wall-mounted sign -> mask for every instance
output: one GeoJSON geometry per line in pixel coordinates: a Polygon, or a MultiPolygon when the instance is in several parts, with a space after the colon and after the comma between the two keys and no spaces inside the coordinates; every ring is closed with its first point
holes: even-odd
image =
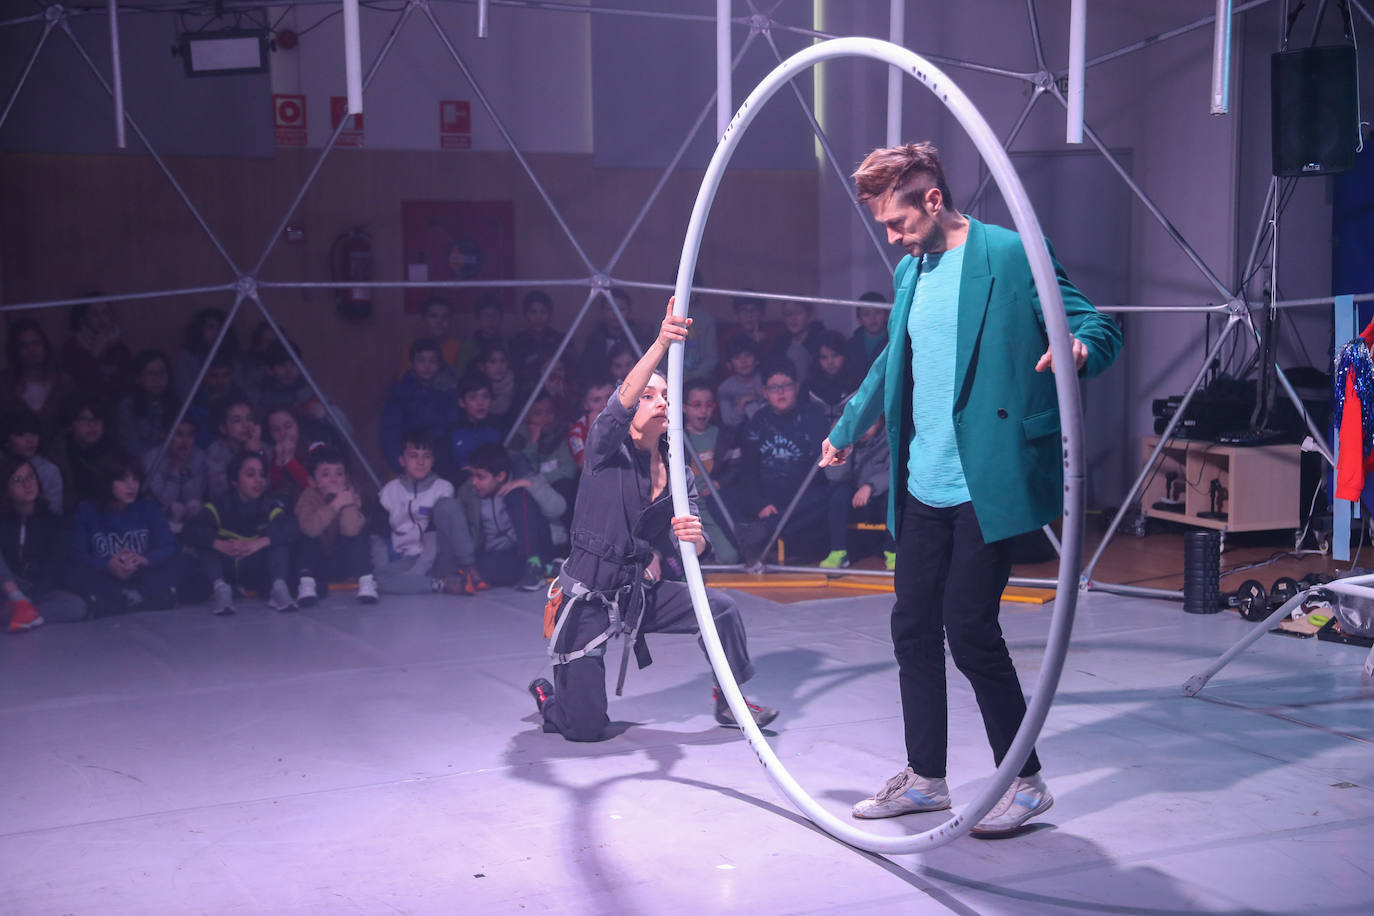
{"type": "Polygon", "coordinates": [[[348,102],[346,97],[330,96],[331,130],[337,129],[341,121],[347,118],[349,122],[344,127],[335,143],[335,147],[351,147],[360,148],[364,146],[363,114],[359,114],[351,117],[347,116],[348,102]]]}
{"type": "Polygon", "coordinates": [[[471,149],[471,117],[470,102],[465,100],[440,100],[439,135],[441,149],[471,149]]]}
{"type": "Polygon", "coordinates": [[[304,95],[290,94],[273,94],[274,124],[275,143],[279,146],[306,146],[306,101],[304,95]]]}

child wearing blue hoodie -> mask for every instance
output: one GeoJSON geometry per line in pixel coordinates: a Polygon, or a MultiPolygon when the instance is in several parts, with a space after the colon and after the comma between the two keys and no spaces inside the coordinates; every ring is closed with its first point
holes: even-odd
{"type": "Polygon", "coordinates": [[[139,609],[168,609],[176,605],[176,586],[180,578],[179,545],[157,503],[140,497],[142,476],[135,462],[118,456],[101,465],[101,498],[85,501],[76,509],[71,532],[71,554],[76,587],[88,601],[93,617],[139,609]]]}

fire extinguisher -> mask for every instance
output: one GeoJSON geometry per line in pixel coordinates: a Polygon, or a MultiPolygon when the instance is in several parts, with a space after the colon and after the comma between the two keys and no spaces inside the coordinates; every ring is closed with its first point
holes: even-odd
{"type": "MultiPolygon", "coordinates": [[[[362,228],[355,228],[337,237],[330,248],[330,266],[331,280],[357,283],[370,282],[372,278],[372,249],[370,237],[362,228]]],[[[370,288],[361,286],[343,286],[335,289],[336,306],[339,313],[345,318],[358,320],[370,317],[372,305],[370,288]]]]}

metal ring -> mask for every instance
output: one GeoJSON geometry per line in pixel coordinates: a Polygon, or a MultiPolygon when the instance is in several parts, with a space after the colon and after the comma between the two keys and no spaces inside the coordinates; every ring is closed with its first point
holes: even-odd
{"type": "MultiPolygon", "coordinates": [[[[695,550],[684,544],[681,553],[694,608],[711,665],[745,738],[776,785],[799,811],[839,840],[878,854],[906,854],[934,849],[966,833],[996,804],[1021,769],[1041,731],[1062,672],[1076,606],[1084,526],[1081,415],[1077,377],[1073,371],[1060,371],[1054,375],[1061,421],[1065,476],[1065,509],[1056,600],[1041,671],[1017,736],[987,788],[957,815],[926,832],[904,836],[882,836],[859,829],[823,808],[793,779],[755,725],[722,650],[709,607],[695,550]]],[[[1063,368],[1075,365],[1064,307],[1048,249],[1022,184],[995,135],[967,96],[936,66],[905,48],[878,39],[850,37],[824,41],[793,55],[767,75],[740,106],[705,172],[684,241],[675,288],[675,315],[687,316],[689,292],[707,216],[730,158],[760,107],[790,80],[819,62],[839,58],[868,58],[892,65],[921,82],[949,109],[973,141],[998,184],[1022,240],[1038,292],[1055,364],[1063,368]]],[[[673,343],[668,356],[670,471],[675,515],[688,515],[682,417],[683,345],[673,343]]]]}

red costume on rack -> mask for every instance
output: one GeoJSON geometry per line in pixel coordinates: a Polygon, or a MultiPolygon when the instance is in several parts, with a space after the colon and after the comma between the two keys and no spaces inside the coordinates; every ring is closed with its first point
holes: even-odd
{"type": "Polygon", "coordinates": [[[1333,382],[1336,405],[1336,418],[1339,426],[1337,455],[1335,497],[1351,501],[1359,501],[1368,476],[1374,469],[1374,364],[1371,360],[1370,348],[1374,346],[1374,320],[1358,336],[1343,347],[1337,357],[1333,382]]]}

